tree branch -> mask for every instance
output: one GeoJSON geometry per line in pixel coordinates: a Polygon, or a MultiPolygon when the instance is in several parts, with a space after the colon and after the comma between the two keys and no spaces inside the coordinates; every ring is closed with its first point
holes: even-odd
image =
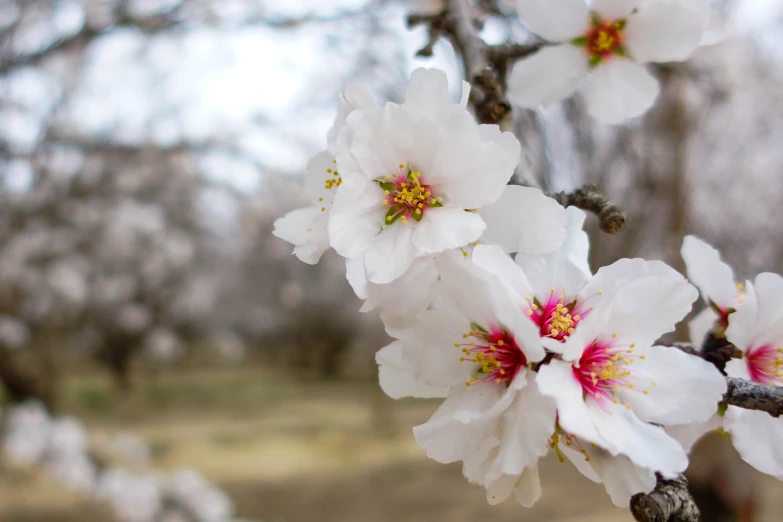
{"type": "Polygon", "coordinates": [[[604,232],[613,234],[621,230],[625,223],[626,217],[623,211],[613,204],[601,194],[595,186],[591,185],[586,185],[571,192],[561,192],[554,194],[547,194],[564,207],[574,206],[583,210],[594,213],[598,217],[600,229],[604,232]]]}
{"type": "Polygon", "coordinates": [[[783,387],[760,384],[750,381],[742,379],[727,377],[727,391],[721,404],[736,406],[741,408],[760,411],[764,411],[774,417],[780,417],[783,413],[783,387]]]}
{"type": "Polygon", "coordinates": [[[541,42],[527,45],[516,44],[488,45],[479,37],[477,29],[482,23],[466,0],[447,0],[447,9],[437,14],[413,14],[408,17],[408,26],[425,24],[429,25],[429,40],[416,54],[420,56],[431,56],[434,44],[443,36],[449,39],[458,55],[462,57],[466,78],[473,88],[471,94],[471,101],[475,109],[477,119],[482,123],[499,124],[506,130],[511,129],[507,117],[511,115],[511,105],[506,98],[506,71],[510,62],[527,56],[539,50],[545,44],[541,42]]]}
{"type": "Polygon", "coordinates": [[[664,479],[659,473],[655,490],[649,494],[637,493],[630,499],[630,509],[635,520],[639,522],[697,522],[701,520],[700,513],[687,488],[688,483],[683,474],[672,480],[664,479]]]}

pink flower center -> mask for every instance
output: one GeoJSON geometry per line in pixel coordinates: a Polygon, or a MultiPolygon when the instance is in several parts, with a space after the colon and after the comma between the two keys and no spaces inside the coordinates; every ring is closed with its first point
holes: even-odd
{"type": "Polygon", "coordinates": [[[430,186],[423,182],[420,173],[406,168],[404,164],[400,164],[399,171],[391,176],[384,176],[384,180],[375,180],[384,192],[383,205],[390,207],[385,218],[386,225],[390,225],[399,220],[403,223],[407,223],[409,219],[420,221],[427,210],[431,208],[442,207],[442,198],[435,196],[430,186]]]}
{"type": "Polygon", "coordinates": [[[580,303],[574,300],[567,304],[566,289],[558,291],[552,288],[546,300],[542,302],[537,298],[531,299],[528,295],[526,299],[529,303],[526,313],[539,328],[541,337],[550,337],[562,342],[567,340],[569,336],[573,333],[579,322],[589,314],[592,308],[586,305],[586,300],[580,303]]]}
{"type": "MultiPolygon", "coordinates": [[[[645,359],[644,355],[633,355],[634,343],[626,347],[617,345],[613,342],[595,341],[583,352],[578,365],[573,366],[573,374],[582,387],[586,398],[592,398],[602,405],[606,406],[608,401],[618,405],[620,401],[614,395],[624,387],[632,390],[636,389],[635,385],[627,378],[632,375],[630,367],[636,359],[645,359]]],[[[643,394],[648,394],[648,390],[642,390],[643,394]]],[[[656,386],[656,382],[651,382],[652,386],[656,386]]],[[[625,406],[630,409],[629,405],[625,406]]]]}
{"type": "Polygon", "coordinates": [[[585,32],[583,36],[574,40],[577,45],[584,46],[585,50],[588,55],[591,65],[595,66],[602,62],[606,62],[615,56],[622,56],[626,53],[623,46],[624,38],[623,30],[626,22],[622,19],[613,21],[602,20],[598,17],[594,17],[591,22],[591,27],[585,32]]]}
{"type": "Polygon", "coordinates": [[[489,381],[510,383],[522,367],[527,366],[527,360],[511,334],[502,329],[492,328],[488,331],[473,323],[472,330],[463,335],[464,342],[453,345],[462,349],[463,355],[459,360],[479,364],[476,375],[466,382],[466,386],[481,381],[489,381]]]}
{"type": "Polygon", "coordinates": [[[759,347],[751,348],[746,355],[746,360],[747,366],[751,379],[756,382],[769,385],[783,385],[783,349],[770,344],[766,344],[759,347]]]}

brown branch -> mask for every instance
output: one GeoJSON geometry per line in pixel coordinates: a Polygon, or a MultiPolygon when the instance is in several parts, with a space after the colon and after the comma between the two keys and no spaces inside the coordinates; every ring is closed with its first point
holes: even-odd
{"type": "Polygon", "coordinates": [[[438,14],[413,14],[408,17],[408,26],[427,24],[429,28],[429,37],[427,43],[417,52],[417,56],[431,56],[434,44],[443,36],[449,39],[458,55],[462,57],[466,78],[473,88],[471,95],[471,102],[474,107],[477,119],[482,123],[501,124],[511,115],[511,106],[506,97],[506,70],[512,61],[526,57],[540,49],[544,42],[526,45],[516,44],[488,45],[479,37],[477,29],[482,23],[466,0],[447,0],[447,9],[438,14]]]}
{"type": "Polygon", "coordinates": [[[783,387],[760,384],[750,381],[742,379],[727,377],[727,391],[721,404],[735,406],[741,408],[766,412],[774,417],[780,417],[783,413],[783,387]]]}
{"type": "Polygon", "coordinates": [[[607,233],[616,233],[622,229],[625,223],[626,218],[624,212],[621,210],[602,195],[594,185],[586,185],[571,192],[561,192],[549,195],[564,207],[574,206],[583,210],[593,213],[598,217],[600,229],[607,233]]]}
{"type": "Polygon", "coordinates": [[[697,522],[701,520],[700,513],[687,488],[687,479],[682,475],[670,480],[664,478],[658,473],[658,481],[655,490],[649,494],[637,493],[630,499],[630,510],[635,520],[639,522],[697,522]]]}

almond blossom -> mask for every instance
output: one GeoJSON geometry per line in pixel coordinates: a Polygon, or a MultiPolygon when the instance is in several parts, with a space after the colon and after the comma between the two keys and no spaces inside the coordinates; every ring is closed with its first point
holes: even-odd
{"type": "Polygon", "coordinates": [[[707,362],[674,349],[654,345],[655,339],[667,332],[689,311],[698,293],[677,272],[661,262],[649,262],[638,259],[624,259],[599,270],[587,286],[603,293],[603,297],[564,343],[547,343],[547,349],[561,353],[562,360],[556,359],[539,369],[537,382],[543,394],[554,398],[557,404],[558,423],[564,432],[602,448],[612,456],[625,455],[636,466],[671,476],[687,468],[687,458],[680,445],[659,426],[651,424],[679,424],[705,421],[712,415],[726,388],[725,381],[718,371],[707,362]]]}
{"type": "Polygon", "coordinates": [[[338,99],[338,112],[334,123],[328,134],[326,150],[315,155],[306,166],[304,193],[311,204],[307,207],[292,211],[275,221],[273,235],[296,246],[293,253],[302,261],[309,264],[316,264],[322,255],[329,247],[329,239],[327,227],[329,216],[335,193],[341,182],[335,159],[337,147],[337,139],[349,115],[357,110],[367,110],[377,107],[368,91],[361,84],[353,83],[346,88],[345,94],[338,99]]]}
{"type": "Polygon", "coordinates": [[[447,397],[427,423],[414,428],[414,436],[430,457],[441,463],[465,461],[465,474],[487,488],[488,501],[495,503],[512,494],[524,505],[532,505],[540,493],[535,466],[539,458],[547,453],[555,422],[554,402],[540,394],[531,367],[543,359],[545,353],[538,341],[538,330],[524,313],[524,303],[500,284],[498,280],[455,251],[438,257],[437,264],[441,279],[438,284],[437,298],[440,308],[424,311],[414,327],[394,333],[399,339],[379,352],[377,359],[381,365],[381,385],[393,396],[419,395],[447,397]]]}
{"type": "Polygon", "coordinates": [[[546,47],[515,65],[509,77],[509,99],[524,107],[533,108],[558,101],[571,95],[588,76],[587,101],[589,114],[602,123],[617,124],[641,115],[651,107],[660,92],[659,84],[643,65],[649,62],[673,62],[686,60],[698,46],[705,31],[702,11],[691,9],[690,2],[625,0],[593,0],[588,3],[584,0],[518,0],[519,15],[532,32],[557,45],[546,47]]]}
{"type": "Polygon", "coordinates": [[[681,254],[685,263],[688,278],[699,289],[707,307],[694,318],[689,325],[691,340],[699,346],[708,332],[713,331],[722,336],[729,322],[729,316],[744,302],[743,285],[735,283],[734,273],[730,266],[721,260],[720,254],[716,249],[694,236],[685,236],[681,250],[681,254]]]}
{"type": "Polygon", "coordinates": [[[471,244],[480,239],[488,226],[481,213],[495,202],[514,207],[527,216],[523,226],[516,224],[516,231],[535,229],[534,241],[522,241],[531,253],[552,251],[564,240],[564,215],[538,190],[533,197],[516,191],[508,192],[505,200],[500,200],[520,158],[520,145],[512,133],[502,132],[495,125],[477,125],[463,104],[448,103],[448,81],[441,71],[420,69],[414,72],[403,104],[388,103],[380,108],[350,116],[340,136],[337,157],[340,180],[328,225],[331,246],[346,259],[361,259],[369,282],[385,285],[402,276],[417,259],[471,244]]]}

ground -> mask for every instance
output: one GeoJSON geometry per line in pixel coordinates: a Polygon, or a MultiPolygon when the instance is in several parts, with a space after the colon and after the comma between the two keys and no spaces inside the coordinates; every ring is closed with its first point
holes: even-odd
{"type": "MultiPolygon", "coordinates": [[[[76,415],[86,423],[91,434],[131,432],[140,435],[153,447],[153,466],[167,471],[192,466],[220,485],[234,498],[240,516],[263,522],[427,522],[445,520],[452,522],[630,522],[629,511],[613,507],[602,487],[579,476],[572,467],[553,458],[546,460],[541,468],[543,499],[532,509],[525,509],[510,501],[495,507],[487,505],[482,488],[466,483],[457,465],[443,466],[427,459],[413,440],[409,427],[426,419],[436,405],[430,401],[388,400],[370,379],[353,379],[330,382],[291,377],[282,373],[250,369],[168,374],[144,377],[125,395],[113,390],[107,379],[91,376],[68,379],[63,387],[61,413],[76,415]]],[[[0,467],[0,522],[112,522],[112,518],[102,506],[87,502],[33,473],[4,473],[0,467]]],[[[780,484],[772,479],[763,481],[766,515],[759,520],[772,522],[783,507],[780,484]]]]}

